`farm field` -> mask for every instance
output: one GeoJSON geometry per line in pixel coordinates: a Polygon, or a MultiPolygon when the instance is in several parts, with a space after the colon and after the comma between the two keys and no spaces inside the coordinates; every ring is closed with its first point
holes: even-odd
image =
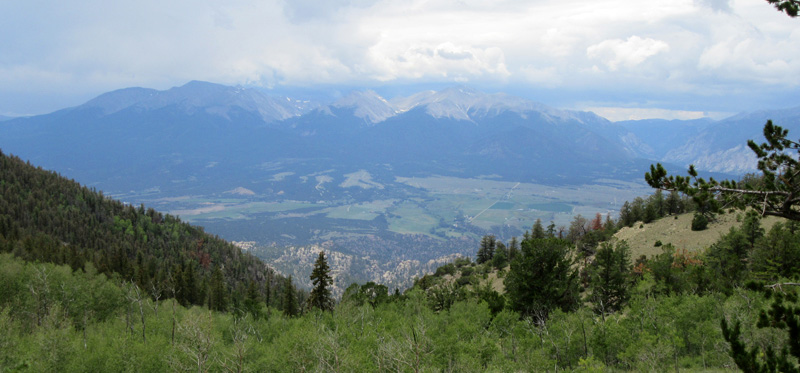
{"type": "MultiPolygon", "coordinates": [[[[551,221],[558,226],[566,226],[578,214],[588,217],[598,213],[616,215],[622,202],[653,192],[645,184],[613,180],[597,180],[595,184],[574,186],[550,186],[538,184],[497,180],[490,178],[462,178],[441,176],[419,177],[395,177],[393,182],[378,180],[367,171],[341,172],[327,170],[302,176],[287,172],[273,175],[269,190],[292,190],[290,183],[306,181],[314,184],[304,195],[295,193],[290,200],[281,193],[260,193],[244,188],[207,196],[187,196],[151,201],[155,206],[179,216],[184,220],[201,225],[224,221],[261,221],[267,235],[286,236],[274,222],[284,219],[312,219],[319,228],[304,234],[289,235],[299,240],[296,244],[320,243],[331,237],[344,237],[362,234],[381,235],[388,232],[404,235],[423,235],[439,241],[467,237],[476,240],[484,234],[491,233],[502,237],[520,235],[539,218],[547,225],[551,221]]],[[[224,230],[218,233],[233,240],[253,240],[244,228],[231,235],[224,230]]]]}

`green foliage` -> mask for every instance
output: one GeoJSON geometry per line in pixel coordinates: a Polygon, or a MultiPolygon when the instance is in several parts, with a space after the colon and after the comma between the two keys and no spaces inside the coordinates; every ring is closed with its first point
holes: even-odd
{"type": "Polygon", "coordinates": [[[495,236],[491,235],[487,235],[482,238],[479,249],[477,253],[476,261],[479,265],[489,261],[493,258],[495,250],[496,245],[496,241],[495,236]]]}
{"type": "Polygon", "coordinates": [[[532,239],[524,240],[521,245],[521,255],[512,262],[510,271],[504,282],[509,300],[509,304],[512,309],[526,316],[534,316],[546,319],[550,312],[555,309],[560,309],[566,311],[574,309],[578,306],[578,292],[577,273],[572,267],[573,262],[569,248],[569,242],[558,239],[532,239]]]}
{"type": "MultiPolygon", "coordinates": [[[[249,281],[256,281],[259,285],[269,276],[276,275],[259,260],[219,238],[207,234],[200,228],[183,223],[176,217],[162,214],[150,208],[129,206],[104,196],[100,192],[81,186],[54,173],[35,168],[15,157],[0,153],[0,252],[9,252],[26,260],[68,265],[74,270],[82,270],[88,262],[94,270],[107,276],[132,281],[149,297],[176,297],[183,305],[208,303],[207,295],[225,294],[229,301],[241,299],[249,281]],[[226,269],[216,279],[211,280],[216,267],[226,269]],[[225,290],[215,292],[208,287],[212,285],[225,290]]],[[[215,309],[227,305],[217,299],[214,304],[215,309]]]]}
{"type": "Polygon", "coordinates": [[[294,287],[292,283],[292,277],[290,276],[285,279],[283,289],[282,304],[283,314],[288,317],[293,317],[299,315],[299,307],[294,287]]]}
{"type": "Polygon", "coordinates": [[[756,279],[767,281],[776,281],[781,278],[793,278],[800,277],[800,230],[797,222],[776,223],[767,235],[756,242],[750,257],[750,269],[756,279]]]}
{"type": "Polygon", "coordinates": [[[352,303],[361,306],[368,303],[373,309],[382,304],[387,303],[395,298],[388,295],[388,289],[385,285],[369,282],[363,285],[359,285],[355,283],[351,284],[345,291],[342,297],[342,303],[352,303]]]}
{"type": "Polygon", "coordinates": [[[798,362],[800,358],[800,308],[796,290],[789,287],[800,286],[796,283],[777,283],[766,286],[759,286],[753,283],[753,288],[764,291],[767,298],[771,297],[773,300],[768,310],[761,310],[756,327],[761,328],[768,328],[786,332],[786,340],[778,344],[769,344],[764,347],[754,345],[748,349],[741,332],[741,320],[736,320],[732,328],[724,317],[721,322],[721,326],[723,337],[731,346],[730,353],[739,368],[749,372],[800,372],[800,366],[798,362]]]}
{"type": "Polygon", "coordinates": [[[508,250],[503,243],[498,241],[496,247],[495,253],[491,261],[493,268],[500,269],[505,268],[508,263],[508,250]]]}
{"type": "Polygon", "coordinates": [[[765,231],[760,224],[761,216],[756,212],[752,210],[748,210],[745,215],[744,221],[741,228],[744,235],[751,248],[754,247],[756,241],[764,236],[765,231]]]}
{"type": "Polygon", "coordinates": [[[628,302],[628,289],[630,282],[629,276],[631,271],[630,258],[630,249],[624,241],[614,246],[608,242],[601,245],[595,256],[595,260],[592,264],[590,285],[592,292],[591,298],[595,312],[603,314],[617,312],[628,302]]]}
{"type": "Polygon", "coordinates": [[[800,12],[800,1],[794,0],[767,0],[767,2],[774,5],[776,9],[782,12],[791,17],[797,17],[799,10],[800,12]]]}
{"type": "Polygon", "coordinates": [[[709,278],[713,283],[715,289],[729,293],[736,287],[742,285],[748,273],[747,262],[750,246],[746,234],[741,230],[732,227],[729,232],[720,238],[718,242],[711,246],[706,252],[706,265],[710,274],[709,278]]]}
{"type": "Polygon", "coordinates": [[[333,278],[330,275],[330,269],[325,258],[324,251],[320,251],[319,255],[316,261],[310,277],[314,286],[310,294],[308,301],[310,306],[324,311],[331,311],[334,305],[334,301],[331,293],[330,286],[333,278]]]}
{"type": "Polygon", "coordinates": [[[449,263],[444,265],[437,268],[434,274],[435,276],[440,277],[447,275],[454,275],[456,271],[456,267],[453,263],[449,263]]]}
{"type": "Polygon", "coordinates": [[[691,224],[691,231],[701,231],[707,229],[709,221],[705,214],[698,212],[696,212],[693,217],[691,224]]]}

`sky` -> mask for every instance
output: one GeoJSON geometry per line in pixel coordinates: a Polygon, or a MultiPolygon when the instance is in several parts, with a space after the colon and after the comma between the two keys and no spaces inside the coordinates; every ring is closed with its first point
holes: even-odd
{"type": "Polygon", "coordinates": [[[420,88],[464,84],[488,93],[507,92],[562,109],[591,110],[610,119],[721,117],[739,112],[800,106],[800,18],[792,19],[762,0],[574,0],[569,2],[549,0],[408,0],[307,0],[211,1],[207,0],[69,1],[5,0],[0,3],[0,115],[12,116],[41,114],[82,103],[102,93],[131,86],[166,89],[194,80],[262,88],[276,94],[292,89],[342,91],[356,88],[371,89],[388,96],[411,94],[420,88]]]}

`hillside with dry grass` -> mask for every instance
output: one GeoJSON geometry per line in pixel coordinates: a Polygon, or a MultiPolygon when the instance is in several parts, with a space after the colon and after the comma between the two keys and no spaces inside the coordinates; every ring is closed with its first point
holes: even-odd
{"type": "MultiPolygon", "coordinates": [[[[684,249],[691,252],[697,252],[710,246],[733,227],[739,227],[744,216],[744,212],[736,211],[734,212],[717,215],[716,220],[710,222],[706,230],[694,231],[690,230],[693,214],[689,213],[673,216],[668,216],[647,224],[637,222],[631,227],[623,227],[614,235],[614,239],[627,241],[631,249],[631,258],[635,259],[646,254],[648,258],[661,253],[662,249],[655,243],[659,241],[665,245],[669,243],[678,249],[684,249]]],[[[767,230],[782,219],[774,217],[766,217],[761,220],[761,225],[767,230]]]]}

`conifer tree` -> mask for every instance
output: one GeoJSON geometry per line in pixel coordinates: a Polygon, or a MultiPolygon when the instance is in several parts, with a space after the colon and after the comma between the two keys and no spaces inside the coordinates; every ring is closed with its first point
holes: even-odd
{"type": "Polygon", "coordinates": [[[286,278],[284,285],[283,298],[283,312],[285,316],[289,317],[293,317],[297,315],[299,307],[292,282],[292,275],[286,278]]]}
{"type": "Polygon", "coordinates": [[[540,239],[545,238],[545,232],[541,221],[542,220],[537,218],[532,228],[531,234],[531,238],[536,239],[540,239]]]}
{"type": "Polygon", "coordinates": [[[509,243],[508,248],[508,261],[510,262],[514,260],[519,254],[519,245],[516,237],[512,237],[509,243]]]}
{"type": "Polygon", "coordinates": [[[572,256],[569,250],[570,243],[566,240],[550,238],[552,239],[524,240],[521,245],[521,256],[512,262],[510,271],[504,281],[511,308],[527,316],[535,316],[543,320],[548,318],[549,313],[557,307],[567,312],[577,307],[579,298],[577,273],[573,268],[572,256]]]}
{"type": "Polygon", "coordinates": [[[556,226],[554,222],[552,221],[551,221],[547,228],[546,233],[547,238],[555,238],[556,232],[556,226]]]}
{"type": "Polygon", "coordinates": [[[492,259],[492,266],[498,269],[503,269],[508,263],[508,250],[504,244],[500,241],[496,241],[496,249],[494,255],[492,259]]]}
{"type": "Polygon", "coordinates": [[[479,265],[489,261],[493,258],[495,249],[496,241],[494,235],[487,235],[482,238],[479,249],[477,255],[476,261],[479,265]]]}
{"type": "Polygon", "coordinates": [[[592,265],[592,275],[591,280],[592,296],[591,298],[596,312],[603,314],[620,310],[624,306],[628,299],[628,290],[629,282],[628,278],[630,271],[630,251],[626,241],[622,241],[614,247],[609,243],[603,243],[598,250],[595,257],[595,261],[592,265]]]}
{"type": "Polygon", "coordinates": [[[332,278],[330,275],[330,269],[325,258],[324,251],[320,251],[313,270],[310,276],[314,286],[310,294],[308,301],[312,308],[317,308],[324,311],[331,311],[333,308],[333,301],[330,289],[332,278]]]}
{"type": "Polygon", "coordinates": [[[208,303],[210,309],[218,311],[225,311],[228,307],[228,290],[220,267],[216,265],[212,274],[209,286],[209,295],[208,303]]]}

